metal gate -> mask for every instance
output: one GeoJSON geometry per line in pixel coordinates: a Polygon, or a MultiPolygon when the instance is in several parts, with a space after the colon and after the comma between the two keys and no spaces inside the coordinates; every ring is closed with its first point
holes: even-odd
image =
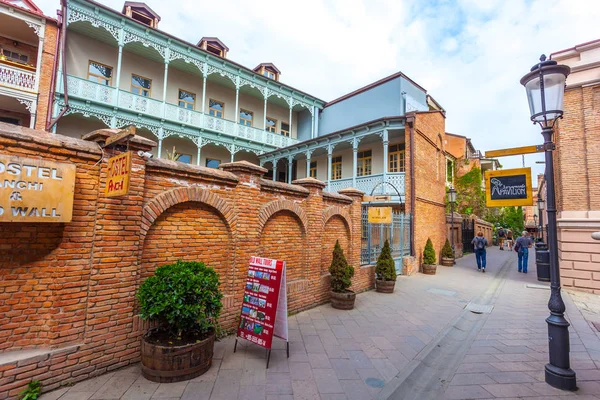
{"type": "Polygon", "coordinates": [[[402,274],[402,257],[410,254],[410,225],[411,215],[392,210],[392,224],[368,224],[368,207],[362,207],[362,215],[361,265],[369,265],[376,264],[379,255],[386,239],[390,241],[390,245],[392,250],[392,256],[395,261],[397,274],[402,274]]]}
{"type": "Polygon", "coordinates": [[[463,249],[463,253],[472,253],[473,249],[472,240],[473,242],[475,231],[474,233],[475,219],[465,219],[462,223],[462,229],[463,249]]]}

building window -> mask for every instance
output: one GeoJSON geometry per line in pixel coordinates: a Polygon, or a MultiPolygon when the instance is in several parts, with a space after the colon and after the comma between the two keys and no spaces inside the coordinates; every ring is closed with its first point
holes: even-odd
{"type": "Polygon", "coordinates": [[[206,159],[206,167],[213,168],[219,168],[221,161],[216,159],[206,159]]]}
{"type": "Polygon", "coordinates": [[[0,115],[0,122],[17,125],[20,125],[20,120],[15,118],[5,117],[1,117],[0,115]]]}
{"type": "Polygon", "coordinates": [[[253,113],[249,111],[242,109],[240,109],[240,124],[247,126],[252,126],[253,124],[253,113]]]}
{"type": "Polygon", "coordinates": [[[388,172],[405,172],[405,144],[397,144],[389,147],[389,161],[388,172]]]}
{"type": "Polygon", "coordinates": [[[223,118],[224,112],[224,103],[211,99],[209,99],[209,115],[221,118],[223,118]]]}
{"type": "Polygon", "coordinates": [[[280,131],[281,135],[289,137],[290,135],[290,127],[288,123],[282,122],[281,123],[281,129],[280,131]]]}
{"type": "Polygon", "coordinates": [[[312,161],[310,164],[310,168],[309,175],[311,178],[317,178],[317,163],[316,161],[312,161]]]}
{"type": "Polygon", "coordinates": [[[112,67],[90,60],[88,70],[88,80],[99,83],[107,86],[111,86],[112,82],[112,67]]]}
{"type": "Polygon", "coordinates": [[[372,171],[372,150],[366,150],[364,151],[358,152],[357,157],[357,176],[362,176],[371,175],[372,171]]]}
{"type": "Polygon", "coordinates": [[[223,56],[223,51],[219,48],[210,44],[207,44],[206,46],[206,50],[211,53],[221,57],[223,56]]]}
{"type": "Polygon", "coordinates": [[[337,180],[342,178],[342,156],[332,157],[331,181],[332,180],[337,180]]]}
{"type": "Polygon", "coordinates": [[[189,164],[191,164],[192,160],[192,156],[188,154],[177,153],[179,157],[178,157],[177,161],[189,164]]]}
{"type": "Polygon", "coordinates": [[[454,180],[454,162],[451,160],[447,159],[446,162],[446,181],[448,184],[452,184],[454,180]]]}
{"type": "Polygon", "coordinates": [[[269,117],[268,117],[266,119],[266,130],[273,133],[276,133],[277,129],[277,120],[269,117]]]}
{"type": "Polygon", "coordinates": [[[1,54],[5,57],[10,61],[17,63],[24,64],[28,64],[28,62],[29,56],[26,54],[6,49],[3,49],[1,54]]]}
{"type": "Polygon", "coordinates": [[[153,22],[154,22],[153,18],[152,18],[137,11],[133,10],[132,9],[131,15],[132,19],[133,19],[139,22],[148,26],[153,27],[153,22]]]}
{"type": "Polygon", "coordinates": [[[263,73],[263,77],[264,76],[268,78],[273,79],[275,78],[275,74],[272,72],[266,69],[264,69],[263,73]]]}
{"type": "Polygon", "coordinates": [[[152,80],[138,75],[132,74],[131,91],[133,93],[145,97],[151,97],[151,88],[152,80]]]}
{"type": "Polygon", "coordinates": [[[179,98],[178,103],[179,107],[185,108],[191,110],[193,110],[195,106],[196,95],[193,93],[185,91],[180,89],[179,92],[179,98]]]}

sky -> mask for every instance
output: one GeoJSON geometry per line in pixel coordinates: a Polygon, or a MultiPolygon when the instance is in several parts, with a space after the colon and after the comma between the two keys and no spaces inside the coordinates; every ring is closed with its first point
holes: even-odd
{"type": "MultiPolygon", "coordinates": [[[[251,68],[262,62],[273,62],[282,72],[281,81],[326,101],[331,100],[398,71],[402,72],[427,90],[447,111],[446,132],[470,137],[476,148],[482,151],[538,144],[542,142],[540,129],[531,123],[524,89],[519,82],[540,57],[581,43],[600,38],[600,1],[594,0],[304,0],[300,1],[280,0],[269,2],[264,7],[242,0],[206,1],[202,0],[146,0],[147,4],[161,16],[160,29],[195,44],[202,36],[218,36],[229,48],[228,58],[251,68]]],[[[533,168],[532,178],[543,171],[543,154],[525,155],[525,165],[533,168]]],[[[47,15],[54,16],[59,5],[58,0],[34,0],[47,15]]],[[[522,156],[500,158],[503,169],[522,167],[522,156]]],[[[124,0],[99,1],[121,11],[124,0]]]]}

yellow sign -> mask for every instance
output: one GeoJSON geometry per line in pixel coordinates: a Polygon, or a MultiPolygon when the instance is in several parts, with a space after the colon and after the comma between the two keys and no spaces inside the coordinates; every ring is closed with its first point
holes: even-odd
{"type": "Polygon", "coordinates": [[[533,206],[533,194],[531,180],[531,168],[518,168],[518,169],[487,171],[485,175],[486,183],[486,207],[492,207],[517,206],[533,206]]]}
{"type": "Polygon", "coordinates": [[[543,146],[535,145],[531,145],[533,146],[528,146],[515,148],[503,149],[498,150],[486,151],[485,156],[487,158],[493,158],[507,156],[515,155],[530,154],[534,153],[543,152],[544,150],[543,146]]]}
{"type": "Polygon", "coordinates": [[[385,224],[392,224],[392,207],[368,207],[368,223],[385,224]]]}
{"type": "Polygon", "coordinates": [[[363,201],[366,202],[374,201],[377,202],[387,202],[391,201],[391,196],[383,195],[377,195],[373,196],[363,196],[363,201]]]}
{"type": "Polygon", "coordinates": [[[71,222],[72,214],[76,168],[74,164],[59,163],[42,160],[22,158],[14,156],[0,155],[0,222],[71,222]]]}
{"type": "Polygon", "coordinates": [[[106,182],[105,193],[105,197],[113,197],[125,195],[128,193],[131,167],[131,152],[127,152],[111,157],[108,161],[108,170],[106,182]]]}

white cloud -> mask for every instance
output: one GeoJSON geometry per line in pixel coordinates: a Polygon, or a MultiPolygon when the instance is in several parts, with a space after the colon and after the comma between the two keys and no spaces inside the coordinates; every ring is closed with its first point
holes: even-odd
{"type": "MultiPolygon", "coordinates": [[[[216,2],[145,0],[162,18],[159,28],[195,44],[203,36],[217,36],[230,47],[229,58],[249,67],[267,61],[275,63],[282,71],[282,81],[325,100],[330,100],[399,70],[427,89],[447,110],[447,131],[471,137],[478,148],[484,150],[541,143],[539,129],[530,123],[524,91],[518,81],[537,60],[541,53],[548,53],[598,38],[597,21],[600,14],[600,2],[583,0],[306,0],[301,2],[288,0],[272,2],[266,8],[239,0],[223,0],[216,2]]],[[[38,4],[50,16],[59,6],[58,0],[38,0],[38,4]]],[[[527,165],[534,167],[534,174],[542,171],[544,167],[533,162],[542,159],[540,155],[526,156],[527,165]]],[[[505,167],[521,167],[521,156],[500,160],[505,167]]],[[[105,4],[120,11],[124,2],[120,0],[105,0],[105,4]]]]}

